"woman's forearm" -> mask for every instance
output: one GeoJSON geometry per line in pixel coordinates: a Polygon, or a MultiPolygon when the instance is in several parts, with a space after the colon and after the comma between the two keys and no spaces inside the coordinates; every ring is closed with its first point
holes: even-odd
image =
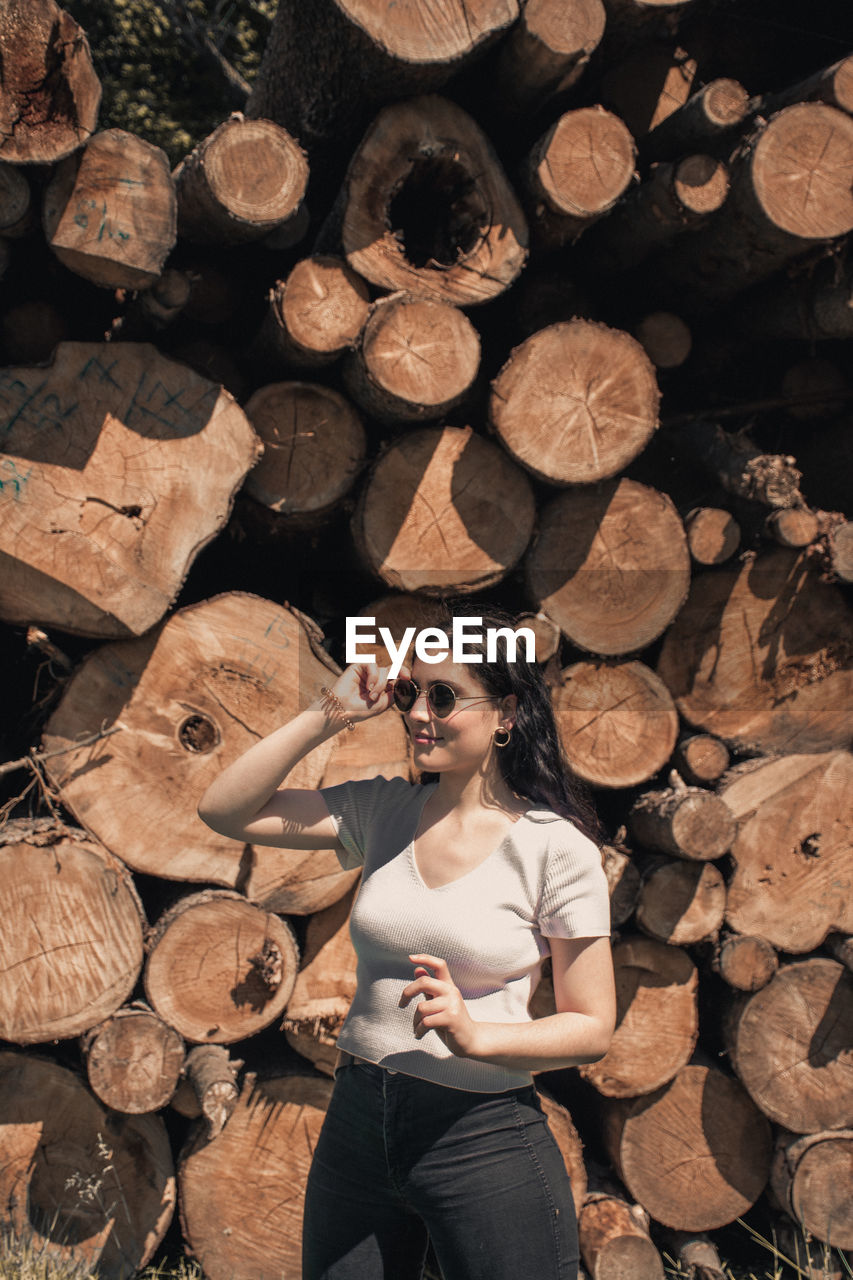
{"type": "Polygon", "coordinates": [[[340,713],[330,704],[317,700],[286,724],[254,745],[221,773],[206,790],[198,806],[199,816],[210,826],[222,834],[238,831],[254,818],[273,796],[296,764],[312,750],[339,732],[344,726],[340,713]]]}
{"type": "Polygon", "coordinates": [[[475,1022],[472,1043],[466,1056],[476,1060],[514,1069],[535,1071],[554,1070],[600,1060],[606,1052],[612,1037],[612,1029],[607,1020],[577,1012],[565,1012],[550,1015],[530,1022],[514,1023],[475,1022]]]}

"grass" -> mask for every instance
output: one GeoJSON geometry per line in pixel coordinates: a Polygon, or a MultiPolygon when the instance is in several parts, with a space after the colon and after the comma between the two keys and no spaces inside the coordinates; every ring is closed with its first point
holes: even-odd
{"type": "MultiPolygon", "coordinates": [[[[845,1255],[802,1232],[795,1240],[794,1257],[787,1256],[777,1247],[775,1240],[767,1238],[743,1220],[737,1222],[749,1236],[752,1244],[768,1255],[766,1264],[744,1267],[721,1264],[725,1280],[818,1280],[822,1275],[840,1271],[841,1275],[853,1279],[853,1270],[845,1255]]],[[[97,1268],[60,1256],[43,1239],[15,1237],[7,1227],[0,1235],[0,1280],[101,1280],[97,1268]]],[[[143,1268],[136,1280],[203,1280],[203,1273],[197,1263],[182,1257],[143,1268]]],[[[665,1280],[690,1280],[690,1272],[664,1252],[665,1280]]],[[[433,1280],[441,1279],[433,1274],[433,1280]]]]}

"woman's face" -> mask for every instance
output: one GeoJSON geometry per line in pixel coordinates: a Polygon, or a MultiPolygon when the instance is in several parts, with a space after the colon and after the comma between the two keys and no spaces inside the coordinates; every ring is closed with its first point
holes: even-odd
{"type": "Polygon", "coordinates": [[[412,677],[422,691],[414,705],[404,716],[413,743],[415,767],[426,771],[443,772],[454,769],[475,769],[481,767],[494,748],[493,735],[499,726],[511,727],[514,719],[515,696],[509,695],[505,698],[492,697],[477,681],[469,664],[456,664],[448,657],[437,663],[424,663],[416,658],[412,668],[412,677]],[[448,684],[456,691],[457,703],[447,717],[439,718],[433,713],[425,695],[427,689],[436,682],[448,684]]]}

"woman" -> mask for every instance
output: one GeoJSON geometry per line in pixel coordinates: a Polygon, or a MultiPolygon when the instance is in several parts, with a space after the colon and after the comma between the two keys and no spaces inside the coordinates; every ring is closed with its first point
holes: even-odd
{"type": "MultiPolygon", "coordinates": [[[[324,695],[226,769],[206,792],[198,812],[212,828],[235,839],[294,848],[335,848],[343,866],[364,868],[349,927],[358,956],[358,989],[341,1034],[334,1092],[313,1160],[307,1189],[303,1239],[303,1280],[413,1280],[421,1275],[429,1236],[446,1280],[572,1280],[577,1274],[577,1232],[568,1176],[538,1103],[530,1072],[595,1061],[605,1054],[616,1022],[607,889],[597,845],[597,826],[562,757],[547,688],[536,664],[510,660],[500,639],[495,662],[415,662],[395,682],[374,665],[351,665],[324,695]],[[308,791],[281,786],[296,762],[331,736],[394,706],[402,713],[422,783],[380,777],[308,791]],[[558,1012],[532,1022],[526,1007],[549,952],[558,1012]]],[[[483,626],[507,626],[507,619],[492,614],[483,626]]]]}

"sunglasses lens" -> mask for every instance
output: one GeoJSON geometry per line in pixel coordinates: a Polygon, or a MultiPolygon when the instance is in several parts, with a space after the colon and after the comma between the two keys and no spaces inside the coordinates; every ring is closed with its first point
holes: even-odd
{"type": "Polygon", "coordinates": [[[456,702],[456,695],[451,686],[441,683],[436,683],[430,687],[428,695],[429,706],[438,718],[444,718],[451,712],[456,702]]]}
{"type": "Polygon", "coordinates": [[[395,681],[393,695],[396,707],[401,711],[405,712],[411,709],[417,697],[417,690],[414,682],[406,678],[402,678],[395,681]]]}

